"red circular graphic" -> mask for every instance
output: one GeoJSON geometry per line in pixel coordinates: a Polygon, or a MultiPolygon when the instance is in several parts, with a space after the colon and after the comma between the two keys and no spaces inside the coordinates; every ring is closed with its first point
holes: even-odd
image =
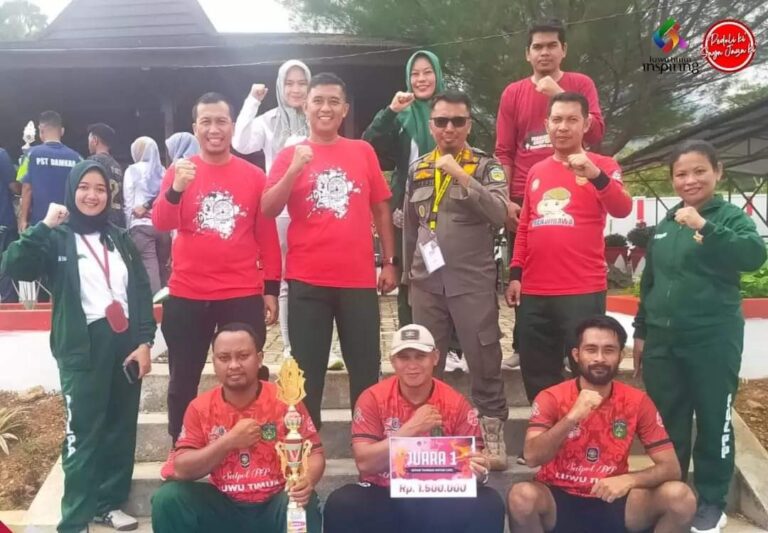
{"type": "Polygon", "coordinates": [[[723,19],[710,26],[704,36],[702,53],[710,65],[717,70],[728,73],[733,73],[744,69],[751,63],[755,56],[756,44],[754,35],[749,27],[741,21],[733,19],[723,19]]]}

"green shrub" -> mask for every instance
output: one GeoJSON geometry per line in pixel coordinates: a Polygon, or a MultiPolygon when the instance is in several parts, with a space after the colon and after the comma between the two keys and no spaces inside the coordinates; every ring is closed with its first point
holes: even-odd
{"type": "Polygon", "coordinates": [[[745,298],[753,298],[768,297],[768,261],[759,270],[749,273],[743,273],[741,277],[741,295],[745,298]]]}

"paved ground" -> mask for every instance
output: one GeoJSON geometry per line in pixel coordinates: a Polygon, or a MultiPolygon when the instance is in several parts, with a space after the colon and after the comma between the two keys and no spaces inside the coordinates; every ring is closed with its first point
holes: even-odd
{"type": "MultiPolygon", "coordinates": [[[[397,330],[397,301],[396,296],[385,296],[379,298],[381,318],[381,351],[383,360],[388,360],[389,347],[392,333],[397,330]]],[[[514,311],[506,305],[502,295],[499,299],[500,313],[500,325],[503,336],[502,343],[503,352],[505,356],[512,354],[511,339],[514,320],[514,311]]],[[[265,346],[265,363],[273,363],[281,356],[283,349],[283,344],[279,326],[277,325],[268,328],[265,346]]],[[[338,340],[338,336],[335,331],[332,347],[332,351],[337,354],[341,353],[338,340]]]]}

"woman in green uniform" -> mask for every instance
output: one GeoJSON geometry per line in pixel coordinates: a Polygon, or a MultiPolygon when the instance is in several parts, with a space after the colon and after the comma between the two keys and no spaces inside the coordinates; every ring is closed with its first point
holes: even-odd
{"type": "MultiPolygon", "coordinates": [[[[377,113],[372,122],[361,137],[373,146],[383,169],[393,171],[390,182],[392,197],[390,201],[395,226],[396,252],[399,258],[402,254],[402,210],[409,167],[412,162],[435,148],[435,143],[429,129],[430,111],[430,100],[435,94],[444,90],[444,81],[438,56],[423,49],[412,54],[406,65],[406,92],[397,92],[389,105],[377,113]]],[[[398,294],[398,319],[400,327],[413,322],[408,300],[407,286],[400,284],[398,294]]],[[[400,264],[395,266],[400,270],[400,264]]]]}
{"type": "Polygon", "coordinates": [[[679,459],[683,475],[687,474],[693,445],[694,484],[698,494],[698,509],[692,528],[693,532],[719,532],[726,522],[723,511],[734,466],[735,443],[731,422],[731,412],[738,386],[744,330],[740,292],[740,273],[758,269],[766,260],[766,248],[751,219],[738,207],[726,201],[714,191],[724,172],[714,147],[706,141],[694,140],[679,145],[672,152],[670,167],[673,187],[681,199],[658,225],[647,251],[646,264],[641,281],[640,306],[635,322],[634,356],[636,372],[642,371],[646,389],[658,407],[679,459]],[[696,418],[696,442],[692,443],[693,414],[696,418]]]}
{"type": "Polygon", "coordinates": [[[53,298],[51,348],[58,365],[62,391],[67,412],[66,433],[63,444],[62,461],[65,479],[58,532],[85,532],[90,521],[100,522],[121,530],[136,529],[138,522],[118,509],[128,497],[133,469],[141,379],[151,368],[150,350],[156,327],[152,312],[152,296],[147,275],[140,257],[127,233],[108,222],[108,207],[111,202],[106,170],[97,162],[86,160],[73,167],[66,185],[66,206],[51,204],[44,220],[25,231],[3,256],[2,270],[16,280],[31,281],[45,275],[50,280],[53,298]]]}

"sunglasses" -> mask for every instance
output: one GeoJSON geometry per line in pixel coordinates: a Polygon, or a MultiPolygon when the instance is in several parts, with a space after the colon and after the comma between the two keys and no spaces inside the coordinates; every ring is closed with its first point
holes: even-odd
{"type": "Polygon", "coordinates": [[[449,122],[456,128],[460,128],[465,126],[470,118],[465,116],[456,116],[454,117],[434,117],[430,119],[434,124],[438,128],[446,128],[449,122]]]}

